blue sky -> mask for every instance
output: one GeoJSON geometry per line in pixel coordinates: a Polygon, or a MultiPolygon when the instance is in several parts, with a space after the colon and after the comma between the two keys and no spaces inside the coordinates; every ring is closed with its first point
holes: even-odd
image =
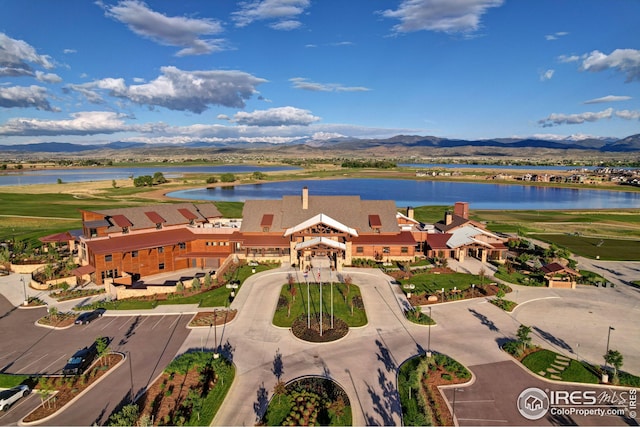
{"type": "Polygon", "coordinates": [[[284,143],[298,138],[359,137],[388,137],[399,134],[432,135],[441,137],[475,139],[514,137],[625,137],[640,132],[640,2],[629,0],[329,0],[170,1],[0,0],[0,145],[50,141],[84,143],[126,141],[169,143],[238,141],[284,143]]]}

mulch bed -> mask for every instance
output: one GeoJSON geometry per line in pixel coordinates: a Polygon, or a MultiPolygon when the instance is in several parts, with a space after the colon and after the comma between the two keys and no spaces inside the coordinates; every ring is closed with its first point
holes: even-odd
{"type": "Polygon", "coordinates": [[[67,327],[74,324],[75,320],[78,315],[74,313],[58,313],[55,318],[49,315],[43,317],[39,319],[37,323],[41,325],[53,327],[58,328],[62,328],[67,327]]]}
{"type": "Polygon", "coordinates": [[[320,332],[320,327],[319,316],[312,317],[310,323],[311,329],[307,328],[308,321],[306,315],[302,315],[294,320],[291,327],[292,332],[296,337],[305,341],[318,343],[335,341],[345,336],[348,332],[349,328],[345,321],[337,317],[334,317],[334,328],[331,328],[331,323],[330,316],[328,315],[323,316],[323,332],[321,337],[320,332]]]}
{"type": "MultiPolygon", "coordinates": [[[[80,393],[105,375],[123,359],[123,355],[111,353],[99,360],[85,374],[73,377],[45,377],[50,387],[57,392],[50,398],[51,402],[42,404],[23,419],[24,422],[35,422],[43,419],[55,413],[68,403],[80,393]]],[[[34,391],[37,391],[38,387],[37,385],[34,391]]]]}
{"type": "Polygon", "coordinates": [[[438,389],[438,386],[458,384],[462,384],[467,382],[470,380],[458,378],[448,372],[441,367],[439,367],[434,371],[429,371],[429,375],[422,382],[422,386],[429,389],[428,398],[429,403],[433,412],[435,426],[436,425],[449,426],[454,426],[451,412],[447,408],[447,403],[438,389]],[[446,373],[452,376],[451,380],[443,378],[446,373]]]}
{"type": "Polygon", "coordinates": [[[191,327],[204,327],[216,325],[216,326],[225,324],[233,320],[237,314],[237,310],[216,310],[215,312],[211,311],[202,312],[198,312],[191,320],[188,326],[191,327]]]}
{"type": "MultiPolygon", "coordinates": [[[[491,284],[482,285],[476,286],[474,290],[471,288],[459,292],[459,300],[490,296],[496,295],[500,289],[497,285],[491,284]]],[[[409,300],[412,306],[420,306],[424,305],[437,304],[441,302],[441,298],[438,293],[438,301],[428,301],[429,295],[423,294],[418,295],[414,293],[409,300]]],[[[445,297],[445,302],[452,300],[445,297]]]]}
{"type": "MultiPolygon", "coordinates": [[[[199,370],[192,369],[186,374],[175,373],[171,375],[167,373],[163,373],[161,377],[151,385],[137,403],[141,409],[140,411],[141,417],[146,415],[153,421],[154,425],[169,425],[171,420],[191,389],[202,391],[201,376],[199,370]]],[[[213,388],[216,380],[210,379],[209,389],[213,388]]]]}

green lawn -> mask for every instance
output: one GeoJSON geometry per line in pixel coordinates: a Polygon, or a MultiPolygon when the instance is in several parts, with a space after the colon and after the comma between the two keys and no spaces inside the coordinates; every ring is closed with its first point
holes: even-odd
{"type": "Polygon", "coordinates": [[[533,234],[531,237],[561,246],[578,255],[594,259],[599,256],[601,260],[640,261],[640,240],[616,239],[603,239],[588,237],[565,234],[533,234]]]}
{"type": "MultiPolygon", "coordinates": [[[[313,283],[309,285],[309,300],[307,298],[307,285],[303,283],[295,283],[296,295],[294,302],[289,289],[289,284],[283,286],[280,296],[288,302],[291,301],[291,311],[289,317],[286,303],[278,307],[274,315],[273,324],[282,327],[290,327],[295,319],[300,316],[307,314],[308,301],[310,300],[310,307],[312,316],[320,312],[320,289],[319,285],[313,283]]],[[[334,316],[339,318],[346,322],[349,327],[355,327],[367,325],[367,318],[365,310],[354,307],[352,315],[351,306],[351,302],[354,297],[362,297],[358,286],[351,284],[345,301],[344,295],[347,291],[347,285],[343,283],[333,283],[333,304],[334,316]]],[[[326,283],[323,287],[323,315],[329,317],[331,309],[331,286],[326,283]]]]}
{"type": "Polygon", "coordinates": [[[11,388],[16,386],[22,384],[31,377],[24,375],[0,374],[0,388],[11,388]]]}
{"type": "MultiPolygon", "coordinates": [[[[417,274],[406,280],[404,279],[400,280],[401,285],[410,284],[415,285],[414,294],[423,294],[421,293],[434,294],[440,292],[443,287],[447,293],[455,288],[459,290],[465,290],[471,287],[474,283],[477,285],[481,283],[480,277],[476,275],[461,273],[441,274],[425,273],[417,274]]],[[[488,277],[484,277],[485,285],[491,281],[488,277]]]]}
{"type": "MultiPolygon", "coordinates": [[[[591,383],[595,384],[599,383],[599,377],[588,364],[583,364],[575,360],[571,359],[568,367],[562,372],[559,375],[563,381],[586,383],[591,383]]],[[[542,349],[526,356],[522,361],[525,366],[533,372],[537,374],[542,371],[546,371],[554,363],[557,353],[546,349],[542,349]]]]}

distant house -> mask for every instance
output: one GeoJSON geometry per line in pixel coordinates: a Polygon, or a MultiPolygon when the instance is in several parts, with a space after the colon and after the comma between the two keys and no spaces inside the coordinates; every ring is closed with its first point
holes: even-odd
{"type": "Polygon", "coordinates": [[[544,274],[545,279],[547,282],[549,288],[567,288],[576,289],[576,278],[581,276],[578,272],[557,262],[552,263],[541,266],[541,270],[544,274]]]}

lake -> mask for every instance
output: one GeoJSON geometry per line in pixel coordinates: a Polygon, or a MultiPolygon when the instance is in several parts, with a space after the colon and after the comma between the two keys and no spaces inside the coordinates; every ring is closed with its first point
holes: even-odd
{"type": "Polygon", "coordinates": [[[259,184],[240,185],[228,187],[202,188],[172,192],[166,195],[176,198],[194,200],[233,201],[245,201],[251,199],[279,199],[284,195],[300,195],[303,186],[308,186],[310,195],[357,195],[366,200],[377,200],[384,199],[395,200],[397,207],[432,205],[451,205],[459,201],[469,202],[472,209],[506,209],[516,210],[533,209],[562,210],[571,209],[640,208],[640,192],[632,192],[544,187],[517,185],[432,181],[381,179],[337,179],[335,180],[313,180],[278,182],[259,184]]]}
{"type": "Polygon", "coordinates": [[[230,165],[221,165],[217,166],[167,166],[145,167],[105,167],[64,169],[56,169],[11,171],[4,175],[0,175],[0,186],[28,185],[37,184],[55,184],[59,178],[65,183],[76,182],[97,181],[127,179],[132,176],[152,175],[156,172],[162,172],[166,178],[177,178],[186,173],[212,173],[210,174],[264,172],[295,170],[300,168],[285,166],[272,166],[230,165]]]}

